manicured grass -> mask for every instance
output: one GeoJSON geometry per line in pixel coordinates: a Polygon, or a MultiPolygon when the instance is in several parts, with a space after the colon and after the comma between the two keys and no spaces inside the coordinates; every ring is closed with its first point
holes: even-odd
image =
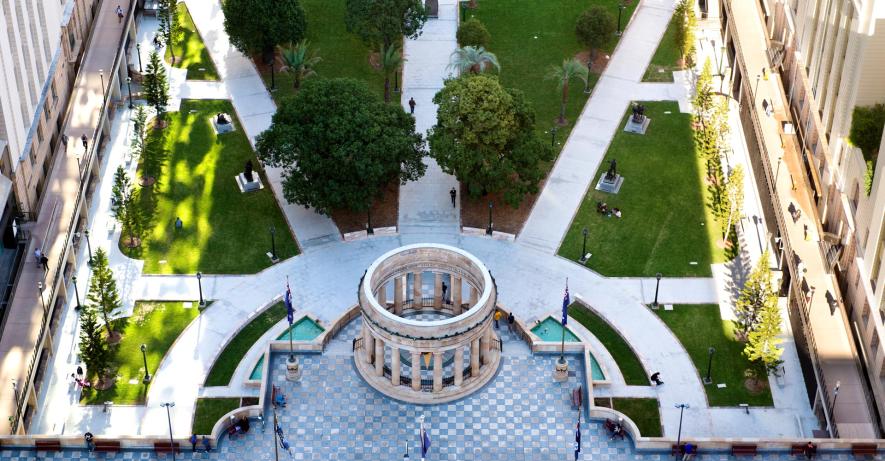
{"type": "Polygon", "coordinates": [[[725,253],[716,243],[720,236],[719,228],[708,206],[708,193],[705,186],[703,161],[695,152],[689,114],[680,113],[676,102],[645,102],[646,114],[651,120],[645,136],[621,131],[632,111],[627,110],[602,162],[559,250],[559,255],[577,261],[582,251],[582,228],[588,228],[587,250],[592,256],[587,266],[607,276],[651,276],[660,271],[664,276],[710,277],[711,264],[726,261],[725,253]],[[618,194],[614,195],[594,190],[596,182],[607,169],[611,159],[616,159],[618,172],[626,179],[618,194]],[[622,210],[623,218],[608,217],[597,212],[596,205],[600,201],[622,210]]]}
{"type": "Polygon", "coordinates": [[[174,66],[180,68],[187,68],[187,80],[218,80],[217,71],[206,47],[196,28],[184,2],[178,4],[177,12],[181,26],[182,33],[175,42],[172,50],[167,47],[165,55],[166,62],[171,62],[172,56],[171,51],[175,51],[176,62],[174,66]]]}
{"type": "Polygon", "coordinates": [[[191,321],[199,315],[198,302],[193,302],[191,308],[184,308],[182,302],[137,302],[132,316],[126,319],[117,321],[116,328],[122,332],[122,340],[116,348],[113,360],[116,366],[116,383],[109,389],[102,391],[91,389],[84,389],[81,396],[81,404],[99,404],[110,400],[116,404],[144,404],[149,385],[141,383],[145,373],[143,358],[140,348],[141,344],[147,345],[146,354],[149,371],[153,375],[170,346],[191,321]]]}
{"type": "Polygon", "coordinates": [[[235,336],[227,345],[216,360],[206,379],[205,386],[227,386],[237,366],[251,347],[266,331],[286,316],[286,308],[282,302],[278,302],[254,318],[251,322],[238,332],[235,336]]]}
{"type": "Polygon", "coordinates": [[[241,406],[239,398],[197,398],[192,429],[194,434],[203,435],[210,435],[213,428],[220,418],[229,412],[241,406]]]}
{"type": "MultiPolygon", "coordinates": [[[[316,66],[316,75],[310,78],[342,78],[347,77],[365,81],[374,92],[383,97],[383,76],[372,68],[369,62],[369,54],[379,50],[371,50],[353,34],[347,32],[344,22],[345,0],[302,0],[300,3],[305,12],[308,23],[306,39],[310,41],[310,48],[323,60],[316,66]]],[[[287,96],[294,94],[293,79],[289,74],[280,71],[281,64],[278,60],[275,74],[276,90],[271,94],[278,103],[287,96]]],[[[267,87],[271,89],[271,75],[269,67],[262,66],[261,73],[267,87]]],[[[400,94],[391,94],[393,104],[400,94]]]]}
{"type": "Polygon", "coordinates": [[[627,385],[649,385],[647,373],[635,353],[622,336],[604,320],[584,305],[577,303],[572,303],[569,307],[569,315],[579,322],[599,339],[615,360],[625,380],[627,385]]]}
{"type": "Polygon", "coordinates": [[[647,437],[658,437],[662,436],[660,416],[658,400],[651,398],[597,398],[594,403],[598,406],[603,406],[612,408],[624,414],[636,424],[642,436],[647,437]]]}
{"type": "Polygon", "coordinates": [[[654,82],[674,82],[672,72],[682,69],[677,65],[680,58],[679,50],[676,44],[674,19],[671,19],[659,45],[643,77],[643,81],[654,82]]]}
{"type": "Polygon", "coordinates": [[[706,376],[708,360],[708,348],[712,346],[715,350],[712,363],[711,376],[714,384],[705,386],[708,402],[712,406],[736,406],[741,403],[746,403],[756,406],[774,406],[769,388],[756,395],[751,394],[744,386],[745,370],[752,369],[757,371],[759,377],[767,383],[766,375],[763,367],[749,362],[743,354],[744,343],[737,341],[733,334],[733,322],[722,320],[718,306],[712,303],[702,305],[676,305],[672,311],[657,310],[657,313],[679,339],[691,357],[701,378],[706,376]],[[715,385],[725,383],[727,388],[721,389],[715,385]]]}
{"type": "Polygon", "coordinates": [[[272,265],[266,253],[271,249],[269,228],[274,225],[277,256],[283,259],[296,255],[298,249],[282,213],[229,101],[223,100],[182,100],[180,111],[165,115],[169,125],[163,130],[149,129],[148,148],[139,167],[139,175],[146,173],[157,178],[157,184],[142,189],[141,203],[147,225],[142,246],[132,250],[121,248],[123,252],[145,261],[145,273],[166,273],[191,274],[198,271],[217,274],[254,273],[272,265]],[[255,170],[262,178],[265,189],[244,194],[240,192],[234,176],[242,172],[246,160],[252,160],[255,170]],[[216,136],[210,119],[220,112],[232,114],[237,131],[216,136]],[[176,230],[174,224],[177,216],[183,221],[183,229],[176,230]]]}
{"type": "MultiPolygon", "coordinates": [[[[480,0],[476,10],[465,10],[465,19],[475,15],[486,27],[492,36],[487,49],[496,54],[501,66],[500,78],[503,86],[517,88],[523,91],[536,112],[536,125],[538,133],[549,133],[560,112],[561,93],[555,81],[545,79],[551,66],[560,66],[564,59],[570,59],[583,50],[575,36],[575,24],[581,12],[593,5],[606,6],[616,18],[620,0],[552,0],[527,2],[523,0],[480,0]]],[[[558,128],[557,138],[560,148],[566,139],[587,98],[582,81],[571,82],[566,114],[569,125],[558,128]]],[[[626,25],[639,1],[631,3],[623,12],[622,27],[626,25]]],[[[619,37],[613,36],[605,48],[605,53],[612,53],[619,37]]],[[[599,76],[591,73],[590,86],[594,86],[599,76]]]]}

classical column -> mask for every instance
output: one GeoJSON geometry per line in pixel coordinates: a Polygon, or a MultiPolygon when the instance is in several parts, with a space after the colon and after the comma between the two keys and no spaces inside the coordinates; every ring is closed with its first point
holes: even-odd
{"type": "Polygon", "coordinates": [[[397,276],[394,280],[394,312],[397,316],[402,314],[403,297],[404,293],[403,286],[404,276],[397,276]]]}
{"type": "Polygon", "coordinates": [[[370,364],[374,363],[373,362],[374,350],[375,345],[374,341],[374,337],[369,329],[363,324],[363,335],[364,341],[363,347],[365,351],[366,362],[370,364]]]}
{"type": "Polygon", "coordinates": [[[476,337],[471,343],[470,359],[471,369],[471,374],[474,378],[479,375],[480,367],[480,339],[476,337]]]}
{"type": "Polygon", "coordinates": [[[438,392],[442,391],[443,365],[443,354],[441,351],[433,352],[433,392],[438,392]]]}
{"type": "Polygon", "coordinates": [[[462,283],[461,278],[453,275],[451,279],[451,288],[450,286],[453,308],[453,312],[456,316],[461,314],[462,310],[462,283]]]}
{"type": "Polygon", "coordinates": [[[415,272],[413,279],[413,308],[418,309],[422,308],[422,272],[415,272]]]}
{"type": "MultiPolygon", "coordinates": [[[[493,362],[500,352],[499,348],[495,345],[497,337],[492,328],[488,328],[486,336],[488,340],[489,348],[489,362],[493,362]]],[[[507,320],[501,319],[505,321],[507,320]]]]}
{"type": "Polygon", "coordinates": [[[421,391],[421,375],[420,371],[421,367],[421,362],[420,364],[421,356],[418,351],[411,351],[411,369],[412,389],[416,391],[421,391]]]}
{"type": "Polygon", "coordinates": [[[485,365],[489,363],[491,358],[489,355],[490,353],[490,339],[487,331],[482,337],[480,342],[481,352],[480,351],[482,365],[485,365]]]}
{"type": "Polygon", "coordinates": [[[400,386],[400,355],[399,348],[395,346],[391,346],[392,361],[391,368],[391,384],[394,386],[400,386]]]}
{"type": "Polygon", "coordinates": [[[439,273],[434,273],[434,293],[433,304],[435,309],[441,309],[443,300],[442,299],[442,292],[443,274],[439,273]]]}
{"type": "Polygon", "coordinates": [[[388,309],[386,298],[387,294],[387,282],[382,283],[378,290],[377,296],[376,297],[379,304],[386,310],[388,309]]]}
{"type": "Polygon", "coordinates": [[[383,376],[383,368],[385,359],[384,356],[384,342],[379,338],[375,338],[375,372],[376,376],[383,376]]]}
{"type": "Polygon", "coordinates": [[[476,288],[472,286],[470,286],[470,288],[469,307],[471,307],[475,306],[478,300],[478,292],[476,288]]]}
{"type": "Polygon", "coordinates": [[[454,362],[454,384],[459,387],[463,381],[463,346],[460,346],[455,349],[454,362]]]}

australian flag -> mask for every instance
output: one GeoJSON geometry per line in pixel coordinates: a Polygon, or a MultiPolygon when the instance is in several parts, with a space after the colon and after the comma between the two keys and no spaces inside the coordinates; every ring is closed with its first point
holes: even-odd
{"type": "Polygon", "coordinates": [[[426,431],[426,430],[422,428],[421,431],[422,432],[421,437],[421,447],[422,459],[425,457],[430,447],[431,443],[429,436],[426,431]]]}
{"type": "Polygon", "coordinates": [[[577,424],[577,426],[575,434],[575,449],[574,453],[575,457],[575,461],[577,461],[579,457],[579,454],[581,450],[581,440],[580,423],[580,419],[577,424]]]}
{"type": "Polygon", "coordinates": [[[293,323],[294,315],[294,310],[292,302],[292,297],[291,290],[287,279],[285,296],[284,301],[287,311],[287,320],[290,325],[293,323]]]}
{"type": "Polygon", "coordinates": [[[562,324],[564,327],[567,323],[568,311],[568,307],[570,304],[570,298],[568,289],[568,285],[566,284],[565,292],[563,300],[562,309],[562,324]]]}

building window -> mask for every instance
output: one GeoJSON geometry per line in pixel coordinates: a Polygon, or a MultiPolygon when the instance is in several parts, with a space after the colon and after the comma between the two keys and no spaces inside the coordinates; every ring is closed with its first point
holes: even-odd
{"type": "Polygon", "coordinates": [[[871,338],[870,345],[870,355],[875,355],[876,350],[878,349],[879,345],[880,342],[878,333],[874,330],[871,338]]]}
{"type": "Polygon", "coordinates": [[[867,326],[870,315],[870,309],[869,302],[865,301],[861,317],[864,328],[868,327],[867,326]]]}
{"type": "Polygon", "coordinates": [[[853,208],[852,212],[853,210],[856,213],[859,201],[859,195],[860,189],[859,182],[855,181],[853,190],[852,194],[851,203],[853,208]]]}

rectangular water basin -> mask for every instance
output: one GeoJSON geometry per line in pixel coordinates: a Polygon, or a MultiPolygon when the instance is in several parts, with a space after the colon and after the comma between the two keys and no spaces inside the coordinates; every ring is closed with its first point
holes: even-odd
{"type": "Polygon", "coordinates": [[[307,317],[303,317],[303,318],[294,323],[292,327],[277,337],[276,340],[289,340],[290,333],[292,333],[292,340],[313,340],[326,330],[313,320],[307,317]]]}

